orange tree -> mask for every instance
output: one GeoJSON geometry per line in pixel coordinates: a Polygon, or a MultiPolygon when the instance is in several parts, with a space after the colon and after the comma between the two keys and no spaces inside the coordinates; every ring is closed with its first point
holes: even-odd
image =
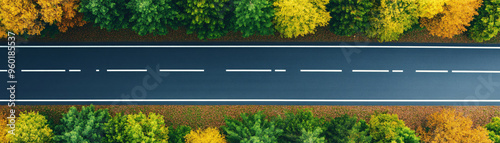
{"type": "MultiPolygon", "coordinates": [[[[442,37],[450,38],[454,36],[462,33],[467,30],[466,27],[471,25],[469,23],[473,20],[473,16],[478,14],[476,10],[481,6],[482,0],[446,0],[442,6],[444,8],[441,12],[434,14],[434,16],[429,15],[420,19],[421,26],[426,27],[427,29],[432,35],[442,37]]],[[[441,5],[439,2],[437,6],[441,5]]]]}
{"type": "Polygon", "coordinates": [[[5,29],[13,32],[18,35],[26,34],[33,35],[39,35],[42,30],[44,29],[44,25],[38,16],[40,12],[40,10],[36,8],[36,4],[30,0],[0,0],[0,15],[1,23],[5,29]]]}
{"type": "Polygon", "coordinates": [[[443,142],[451,142],[468,143],[477,142],[486,143],[493,142],[488,138],[488,134],[487,130],[481,127],[478,127],[474,129],[472,127],[472,120],[468,118],[464,117],[462,113],[458,113],[453,110],[445,109],[441,111],[434,113],[427,117],[427,120],[424,127],[419,127],[417,131],[418,131],[421,137],[422,141],[427,142],[434,142],[438,143],[443,142]]]}
{"type": "Polygon", "coordinates": [[[62,12],[63,10],[62,16],[60,22],[56,23],[60,32],[66,32],[68,28],[71,28],[75,26],[82,26],[87,23],[83,19],[83,13],[78,13],[77,9],[79,8],[80,0],[64,0],[61,2],[62,6],[62,12]]]}

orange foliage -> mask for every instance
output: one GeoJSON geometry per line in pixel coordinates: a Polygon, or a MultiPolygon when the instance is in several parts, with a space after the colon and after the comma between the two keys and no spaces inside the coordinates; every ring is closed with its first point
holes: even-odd
{"type": "Polygon", "coordinates": [[[41,6],[40,13],[42,15],[42,19],[43,21],[48,23],[51,25],[55,22],[61,22],[61,19],[63,11],[60,5],[60,4],[62,0],[38,0],[37,3],[41,6]]]}
{"type": "Polygon", "coordinates": [[[82,13],[78,13],[77,10],[79,6],[80,0],[64,0],[62,3],[62,11],[63,9],[62,21],[58,23],[57,24],[59,31],[64,32],[66,32],[68,28],[70,28],[76,26],[83,26],[87,22],[83,20],[83,15],[82,13]]]}
{"type": "Polygon", "coordinates": [[[476,10],[481,6],[482,0],[447,0],[443,6],[444,10],[432,18],[421,18],[420,23],[421,21],[421,26],[425,26],[431,34],[436,36],[450,38],[454,36],[462,33],[467,30],[466,27],[470,26],[470,22],[473,20],[474,16],[478,14],[476,10]]]}
{"type": "Polygon", "coordinates": [[[36,6],[32,1],[26,0],[0,0],[0,16],[1,22],[5,27],[7,29],[19,35],[26,33],[30,35],[39,35],[41,31],[45,28],[42,22],[38,18],[39,10],[35,8],[36,6]]]}
{"type": "Polygon", "coordinates": [[[427,121],[424,128],[420,127],[417,130],[421,137],[421,141],[425,142],[442,143],[448,142],[461,143],[491,143],[492,141],[488,138],[488,134],[487,130],[481,127],[478,127],[475,129],[472,128],[472,120],[466,117],[464,117],[462,113],[455,112],[455,110],[444,109],[442,111],[434,113],[427,117],[427,121]]]}

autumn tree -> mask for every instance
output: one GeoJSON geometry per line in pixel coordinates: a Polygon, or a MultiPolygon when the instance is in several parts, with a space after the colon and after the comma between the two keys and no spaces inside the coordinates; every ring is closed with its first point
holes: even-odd
{"type": "Polygon", "coordinates": [[[378,115],[372,115],[369,124],[369,133],[373,140],[371,141],[375,142],[386,143],[386,142],[409,143],[419,143],[420,139],[416,136],[415,131],[411,129],[405,125],[404,121],[400,120],[396,114],[380,114],[378,115]]]}
{"type": "Polygon", "coordinates": [[[68,28],[71,28],[77,26],[82,26],[87,23],[83,19],[83,13],[79,13],[78,11],[80,4],[80,0],[62,0],[61,5],[62,3],[62,16],[60,22],[56,23],[60,32],[66,32],[68,28]]]}
{"type": "Polygon", "coordinates": [[[484,0],[482,5],[478,10],[478,15],[474,16],[474,20],[471,23],[471,25],[472,26],[468,27],[468,33],[469,37],[476,41],[481,42],[489,40],[498,34],[498,33],[500,29],[500,1],[496,0],[484,0]]]}
{"type": "Polygon", "coordinates": [[[185,139],[186,143],[225,143],[227,142],[225,138],[220,132],[217,128],[213,127],[209,127],[203,130],[201,129],[194,130],[196,131],[191,131],[190,133],[185,136],[185,139]]]}
{"type": "Polygon", "coordinates": [[[472,128],[472,120],[466,117],[464,117],[462,113],[458,113],[454,110],[446,109],[442,110],[442,111],[434,113],[427,117],[426,123],[423,127],[419,127],[418,131],[421,137],[422,141],[427,142],[445,143],[446,142],[469,143],[476,142],[487,143],[492,142],[488,137],[488,133],[486,129],[482,128],[483,127],[472,128]]]}
{"type": "Polygon", "coordinates": [[[415,0],[376,0],[374,8],[372,11],[372,15],[369,21],[371,26],[367,33],[369,38],[377,38],[379,42],[391,41],[399,39],[399,36],[409,29],[418,22],[417,11],[417,6],[415,0]]]}
{"type": "MultiPolygon", "coordinates": [[[[443,10],[431,18],[424,17],[420,19],[421,26],[425,27],[432,35],[442,37],[450,38],[454,36],[462,33],[467,30],[466,27],[471,25],[468,23],[473,20],[473,16],[478,14],[476,10],[481,6],[482,0],[447,0],[443,6],[443,10]]],[[[436,4],[438,7],[441,4],[436,4]]]]}
{"type": "Polygon", "coordinates": [[[331,17],[325,6],[330,0],[276,0],[273,5],[275,6],[275,14],[274,21],[276,30],[281,33],[281,37],[290,38],[301,36],[308,34],[314,34],[317,27],[322,26],[326,26],[331,17]]]}
{"type": "Polygon", "coordinates": [[[444,5],[448,0],[419,0],[417,1],[418,7],[418,17],[423,18],[432,18],[438,14],[444,11],[444,5]]]}
{"type": "Polygon", "coordinates": [[[101,27],[101,29],[114,30],[122,29],[124,28],[128,28],[129,24],[128,20],[130,19],[129,15],[129,11],[127,9],[126,5],[130,0],[81,0],[80,5],[79,12],[84,13],[84,20],[88,22],[93,22],[97,26],[101,27]]]}
{"type": "Polygon", "coordinates": [[[5,29],[11,31],[17,35],[27,34],[30,35],[39,35],[41,31],[45,28],[44,23],[40,20],[39,16],[40,10],[36,8],[36,4],[30,0],[0,0],[0,15],[1,23],[5,29]]]}
{"type": "Polygon", "coordinates": [[[12,143],[22,143],[35,142],[39,143],[44,142],[51,142],[53,134],[52,129],[49,128],[45,117],[37,112],[32,112],[24,113],[26,112],[21,112],[16,120],[16,134],[10,137],[12,143]]]}
{"type": "Polygon", "coordinates": [[[2,118],[0,118],[0,143],[8,143],[10,141],[11,137],[8,133],[10,129],[10,128],[11,127],[7,126],[8,122],[5,117],[8,117],[3,114],[1,114],[0,115],[2,115],[2,118]]]}
{"type": "Polygon", "coordinates": [[[350,36],[358,32],[364,32],[369,26],[369,21],[370,10],[372,9],[374,0],[332,0],[328,5],[327,3],[327,8],[330,13],[331,18],[330,23],[330,28],[335,34],[340,35],[345,35],[350,36]]]}
{"type": "Polygon", "coordinates": [[[196,33],[199,39],[214,39],[219,38],[225,35],[229,31],[231,27],[230,23],[234,23],[230,21],[232,16],[230,5],[230,0],[180,0],[176,2],[181,10],[178,16],[178,18],[187,27],[187,34],[191,34],[196,33]]]}
{"type": "Polygon", "coordinates": [[[169,131],[165,124],[163,116],[153,113],[149,113],[149,115],[144,114],[141,112],[137,114],[131,114],[123,116],[119,114],[112,118],[105,124],[105,128],[107,140],[104,142],[113,142],[111,143],[120,142],[168,142],[168,137],[169,131]]]}

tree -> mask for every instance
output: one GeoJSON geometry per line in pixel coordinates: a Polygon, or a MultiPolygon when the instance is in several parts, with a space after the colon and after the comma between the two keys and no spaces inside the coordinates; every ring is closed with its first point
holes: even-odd
{"type": "Polygon", "coordinates": [[[450,38],[454,36],[462,33],[467,30],[466,27],[471,25],[468,23],[473,20],[473,16],[478,14],[476,10],[481,6],[482,0],[447,0],[443,6],[443,11],[437,14],[432,18],[424,18],[426,17],[420,19],[421,26],[425,26],[431,35],[442,37],[450,38]]]}
{"type": "Polygon", "coordinates": [[[281,37],[290,38],[301,36],[312,33],[314,34],[317,26],[326,26],[331,18],[328,11],[326,11],[326,7],[325,5],[330,1],[326,0],[278,0],[273,4],[275,7],[275,14],[274,21],[276,30],[281,33],[281,37]]]}
{"type": "Polygon", "coordinates": [[[317,128],[313,131],[306,131],[305,127],[304,129],[303,127],[301,130],[302,135],[299,138],[300,142],[307,143],[325,143],[325,137],[321,137],[322,132],[323,132],[321,128],[317,128]]]}
{"type": "Polygon", "coordinates": [[[372,138],[369,134],[370,128],[366,121],[361,119],[361,120],[354,125],[352,129],[348,131],[348,135],[347,140],[348,143],[370,143],[372,142],[372,138]]]}
{"type": "Polygon", "coordinates": [[[60,5],[62,1],[63,0],[37,0],[37,4],[41,7],[40,13],[42,16],[41,20],[42,20],[50,24],[51,25],[55,22],[61,22],[62,15],[63,11],[61,6],[60,5]]]}
{"type": "Polygon", "coordinates": [[[178,127],[174,129],[175,128],[171,127],[169,129],[169,137],[168,142],[173,143],[184,143],[185,141],[184,136],[185,136],[191,132],[191,127],[182,125],[178,127]]]}
{"type": "MultiPolygon", "coordinates": [[[[300,142],[300,136],[302,136],[302,131],[300,130],[304,129],[308,132],[311,131],[311,132],[316,130],[317,128],[321,128],[321,132],[322,131],[324,130],[323,126],[325,122],[323,118],[319,118],[315,117],[310,109],[297,110],[299,111],[295,114],[290,112],[286,112],[285,115],[286,117],[282,119],[279,115],[276,120],[276,121],[279,128],[284,130],[283,134],[277,139],[282,142],[300,142]]],[[[324,136],[322,133],[320,137],[324,136]]]]}
{"type": "Polygon", "coordinates": [[[417,1],[418,7],[418,17],[423,18],[432,18],[438,14],[444,11],[444,5],[448,0],[419,0],[417,1]]]}
{"type": "Polygon", "coordinates": [[[455,142],[466,143],[475,142],[488,143],[492,141],[488,139],[488,131],[481,127],[478,127],[475,129],[472,128],[472,120],[468,118],[464,117],[462,113],[458,113],[453,110],[448,109],[444,109],[444,110],[434,113],[427,117],[427,121],[423,127],[419,127],[418,131],[421,136],[423,142],[434,142],[438,143],[445,142],[455,142]]]}
{"type": "Polygon", "coordinates": [[[174,20],[177,14],[178,14],[178,10],[173,7],[174,5],[171,0],[132,0],[127,4],[127,8],[131,11],[132,15],[129,21],[132,29],[142,36],[150,33],[164,35],[168,33],[168,26],[170,27],[174,26],[174,20]]]}
{"type": "Polygon", "coordinates": [[[489,132],[489,137],[492,141],[496,143],[500,143],[500,118],[498,117],[493,117],[490,123],[488,123],[485,127],[489,132]]]}
{"type": "Polygon", "coordinates": [[[110,117],[107,109],[100,109],[96,111],[94,105],[89,106],[82,106],[81,111],[78,111],[76,107],[72,106],[67,113],[65,113],[60,121],[60,125],[56,125],[56,130],[58,134],[53,139],[58,142],[103,142],[105,139],[104,123],[106,123],[110,117]]]}
{"type": "MultiPolygon", "coordinates": [[[[7,116],[1,116],[4,118],[0,118],[0,122],[1,126],[0,127],[0,142],[3,143],[8,143],[11,139],[11,134],[8,134],[8,133],[10,129],[10,127],[6,124],[9,124],[5,117],[7,116]]],[[[0,114],[1,115],[2,115],[4,114],[0,114]]]]}
{"type": "Polygon", "coordinates": [[[381,42],[391,41],[399,39],[399,36],[409,29],[418,22],[417,11],[417,6],[414,0],[377,0],[374,7],[371,18],[369,20],[371,26],[368,31],[368,37],[373,38],[377,38],[381,42]]]}
{"type": "Polygon", "coordinates": [[[496,0],[484,0],[482,5],[478,10],[478,15],[474,16],[474,18],[472,22],[470,27],[468,27],[468,33],[469,37],[476,41],[481,42],[489,40],[498,34],[498,33],[500,29],[500,1],[496,0]]]}
{"type": "Polygon", "coordinates": [[[249,143],[262,142],[278,142],[277,138],[284,130],[277,128],[274,121],[268,121],[265,115],[260,111],[254,114],[250,114],[242,113],[241,115],[242,121],[226,117],[225,121],[226,125],[221,127],[225,134],[229,142],[249,143]]]}
{"type": "Polygon", "coordinates": [[[201,129],[197,129],[196,131],[192,131],[188,134],[185,137],[186,143],[201,143],[199,142],[206,143],[226,143],[226,141],[223,135],[220,134],[219,130],[213,127],[210,127],[203,130],[201,129]]]}
{"type": "Polygon", "coordinates": [[[132,114],[124,116],[121,116],[121,114],[118,114],[107,122],[105,125],[107,136],[107,142],[168,142],[168,129],[165,125],[164,121],[163,116],[153,113],[151,113],[147,116],[141,112],[137,114],[132,114]]]}
{"type": "Polygon", "coordinates": [[[21,35],[25,34],[32,35],[40,35],[40,33],[45,27],[43,23],[38,16],[40,10],[36,8],[36,4],[29,0],[0,0],[0,15],[1,23],[5,29],[11,31],[17,35],[21,35]]]}
{"type": "Polygon", "coordinates": [[[14,143],[38,142],[51,142],[53,134],[51,129],[48,126],[47,121],[43,115],[38,114],[38,112],[30,112],[26,113],[22,111],[16,121],[16,134],[11,137],[11,142],[14,143]]]}
{"type": "Polygon", "coordinates": [[[370,11],[373,6],[373,0],[331,0],[327,7],[331,17],[330,24],[330,28],[335,34],[339,35],[343,35],[350,36],[356,33],[360,32],[364,32],[369,26],[369,21],[368,23],[370,11]]]}
{"type": "Polygon", "coordinates": [[[187,34],[196,33],[199,39],[214,39],[219,38],[223,36],[228,32],[231,27],[227,24],[230,23],[230,19],[231,15],[230,0],[181,0],[176,3],[182,11],[179,13],[178,18],[180,20],[187,26],[187,34]]]}
{"type": "Polygon", "coordinates": [[[234,13],[236,18],[235,25],[236,31],[240,31],[243,35],[243,37],[248,37],[253,35],[257,33],[261,35],[271,35],[274,33],[274,29],[272,26],[272,21],[274,14],[274,10],[271,2],[267,0],[237,0],[234,2],[236,6],[234,13]]]}
{"type": "Polygon", "coordinates": [[[81,0],[79,12],[84,13],[84,20],[90,22],[94,22],[96,26],[100,26],[102,30],[103,29],[112,30],[116,30],[126,28],[129,26],[128,20],[131,19],[127,16],[129,15],[126,5],[130,0],[81,0]]]}
{"type": "Polygon", "coordinates": [[[419,143],[420,139],[416,136],[415,131],[412,130],[406,126],[405,125],[404,121],[398,119],[398,116],[395,114],[380,114],[378,115],[372,115],[369,123],[370,125],[370,133],[369,133],[372,138],[372,142],[386,142],[409,143],[419,143]]]}
{"type": "Polygon", "coordinates": [[[325,135],[327,140],[327,142],[331,143],[348,142],[349,130],[352,130],[357,121],[357,117],[351,117],[346,114],[343,115],[330,120],[326,125],[325,135]]]}
{"type": "Polygon", "coordinates": [[[83,13],[78,13],[78,11],[80,4],[80,0],[64,0],[60,3],[62,4],[62,9],[63,11],[61,21],[55,24],[58,26],[58,30],[61,32],[66,32],[68,28],[71,28],[75,26],[82,26],[87,23],[83,19],[83,13]]]}

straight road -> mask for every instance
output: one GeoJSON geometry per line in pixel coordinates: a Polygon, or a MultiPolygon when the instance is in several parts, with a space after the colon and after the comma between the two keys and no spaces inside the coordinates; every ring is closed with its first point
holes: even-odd
{"type": "MultiPolygon", "coordinates": [[[[60,45],[54,46],[18,45],[16,59],[16,105],[51,104],[202,104],[206,105],[219,104],[232,104],[327,105],[500,105],[500,47],[489,46],[430,46],[408,45],[357,46],[341,45],[332,46],[320,45],[208,45],[185,46],[159,45],[154,46],[136,45],[60,45]]],[[[6,75],[1,83],[0,87],[8,87],[6,75]]],[[[0,74],[7,75],[6,66],[0,69],[0,74]]],[[[5,89],[3,101],[9,100],[5,89]]],[[[0,58],[7,59],[6,51],[0,58]]]]}

